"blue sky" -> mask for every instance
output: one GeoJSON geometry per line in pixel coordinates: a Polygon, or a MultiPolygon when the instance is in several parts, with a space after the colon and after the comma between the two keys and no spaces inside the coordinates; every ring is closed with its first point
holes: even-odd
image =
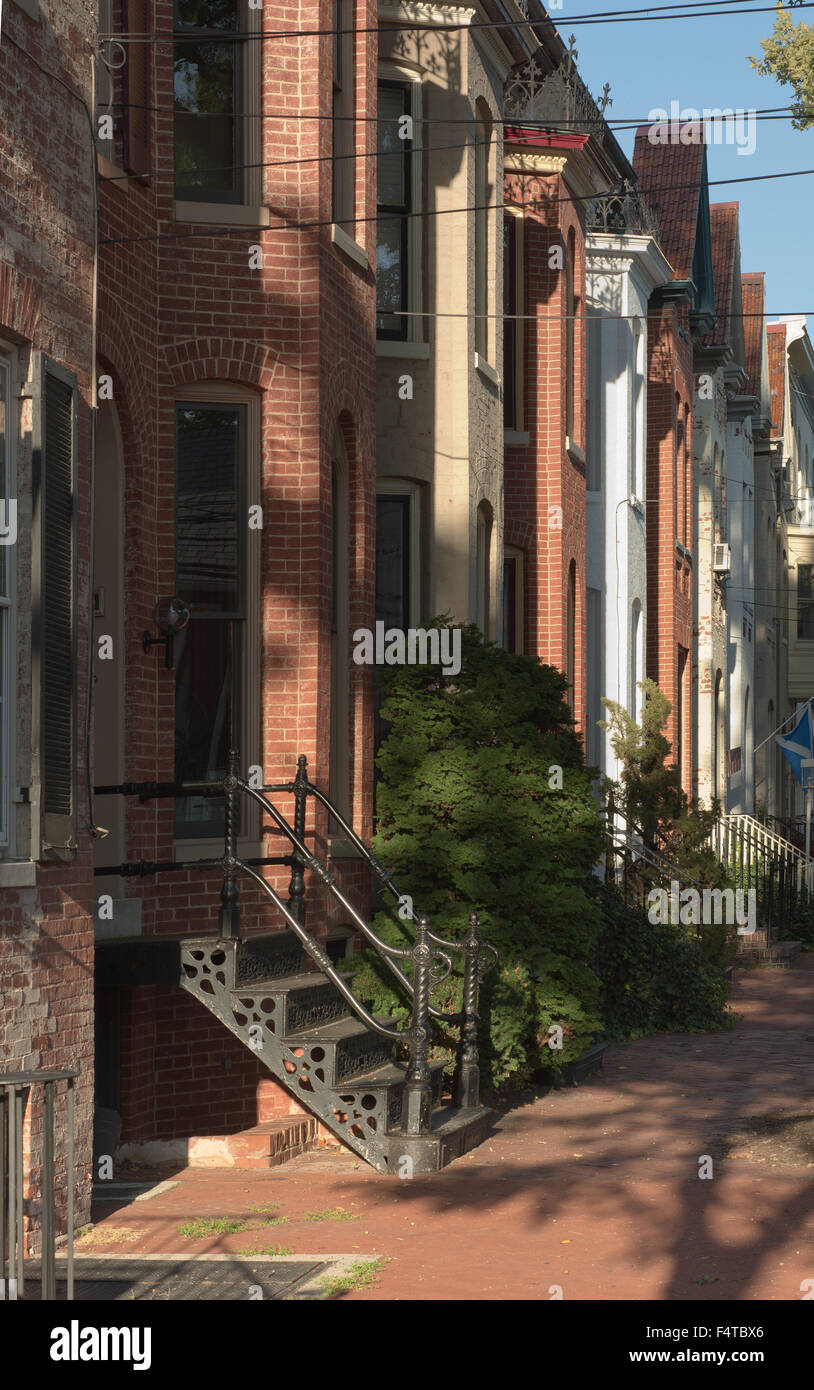
{"type": "MultiPolygon", "coordinates": [[[[792,93],[773,78],[759,76],[749,65],[748,56],[761,54],[760,40],[773,30],[774,12],[664,21],[569,26],[569,20],[608,8],[607,0],[562,0],[563,9],[550,11],[565,43],[575,33],[579,72],[595,97],[600,97],[605,81],[610,82],[613,105],[606,112],[612,123],[621,118],[644,122],[652,109],[679,101],[681,108],[775,108],[789,105],[792,93]]],[[[735,144],[712,144],[708,151],[711,202],[739,201],[742,271],[765,271],[769,314],[814,311],[814,266],[811,249],[814,214],[814,175],[754,184],[714,185],[714,180],[814,167],[814,131],[795,131],[787,119],[757,121],[755,153],[739,155],[735,144]]],[[[634,131],[616,131],[617,139],[628,156],[632,155],[634,131]]],[[[811,10],[800,10],[794,20],[814,24],[811,10]]],[[[626,7],[637,8],[644,0],[627,0],[626,7]]]]}

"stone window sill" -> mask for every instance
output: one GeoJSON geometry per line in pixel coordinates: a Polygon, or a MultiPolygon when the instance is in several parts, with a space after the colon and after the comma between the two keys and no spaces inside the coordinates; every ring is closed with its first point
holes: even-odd
{"type": "Polygon", "coordinates": [[[366,250],[337,224],[333,224],[331,228],[331,238],[334,245],[341,251],[365,270],[369,269],[369,259],[366,250]]]}
{"type": "Polygon", "coordinates": [[[175,200],[174,205],[174,217],[176,222],[244,226],[260,229],[270,224],[270,212],[268,207],[256,205],[243,205],[199,202],[180,200],[175,200]]]}

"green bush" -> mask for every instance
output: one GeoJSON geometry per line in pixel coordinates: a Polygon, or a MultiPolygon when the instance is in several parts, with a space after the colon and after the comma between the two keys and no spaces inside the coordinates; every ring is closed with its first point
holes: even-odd
{"type": "MultiPolygon", "coordinates": [[[[389,729],[378,755],[377,831],[374,850],[442,937],[461,936],[473,907],[480,911],[482,935],[500,950],[500,965],[485,981],[481,994],[483,1030],[482,1066],[486,1085],[523,1081],[540,1068],[552,1070],[583,1052],[600,1030],[599,982],[592,966],[600,930],[599,910],[586,886],[602,845],[598,808],[565,696],[565,677],[533,658],[509,654],[469,627],[462,630],[462,666],[456,678],[445,677],[434,667],[407,666],[383,669],[383,716],[389,729]],[[548,1048],[548,1028],[553,1024],[563,1028],[563,1050],[548,1048]]],[[[366,952],[355,975],[356,988],[379,1012],[397,1009],[404,1001],[391,987],[392,976],[372,952],[366,952]]],[[[404,945],[412,940],[412,927],[380,912],[374,926],[388,943],[404,945]]],[[[462,981],[458,972],[442,984],[432,997],[435,1008],[458,1009],[462,981]]],[[[454,1035],[438,1030],[437,1048],[450,1058],[454,1035]]]]}
{"type": "Polygon", "coordinates": [[[615,890],[603,884],[596,889],[605,926],[597,950],[597,964],[602,983],[601,1003],[607,1038],[618,1039],[643,1036],[653,1032],[715,1030],[732,1026],[726,1007],[728,988],[722,969],[709,959],[708,948],[686,926],[650,922],[642,909],[628,905],[615,890]]]}
{"type": "MultiPolygon", "coordinates": [[[[418,911],[429,913],[433,929],[446,939],[462,936],[471,910],[480,912],[482,935],[500,951],[500,963],[481,986],[481,1067],[485,1086],[520,1085],[541,1071],[551,1075],[584,1052],[600,1035],[637,1035],[657,1029],[718,1028],[725,1025],[725,984],[686,929],[652,926],[643,913],[628,909],[592,875],[604,847],[598,804],[565,697],[565,677],[533,658],[509,654],[470,628],[463,629],[461,673],[450,679],[433,667],[409,666],[382,669],[386,736],[378,753],[377,830],[373,848],[418,911]],[[551,1026],[563,1028],[562,1049],[549,1047],[551,1026]]],[[[376,1013],[408,1017],[408,1005],[379,956],[370,950],[354,958],[354,988],[376,1013]]],[[[373,920],[378,934],[391,945],[412,945],[414,926],[383,910],[373,920]]],[[[454,1013],[461,1008],[461,974],[455,970],[432,994],[433,1007],[454,1013]]],[[[435,1026],[433,1052],[452,1064],[459,1029],[435,1026]]]]}

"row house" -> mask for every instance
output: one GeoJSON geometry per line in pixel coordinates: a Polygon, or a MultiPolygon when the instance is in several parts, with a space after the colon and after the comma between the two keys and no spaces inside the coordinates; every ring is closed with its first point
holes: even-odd
{"type": "MultiPolygon", "coordinates": [[[[782,618],[786,621],[788,645],[788,695],[790,708],[798,709],[814,694],[814,586],[814,480],[812,476],[814,453],[814,348],[808,334],[806,316],[786,316],[778,326],[777,339],[785,331],[785,392],[782,452],[782,474],[789,500],[787,533],[788,551],[788,591],[779,597],[788,603],[782,618]]],[[[804,814],[804,794],[796,783],[790,783],[789,813],[794,817],[804,814]]]]}
{"type": "Polygon", "coordinates": [[[589,491],[601,468],[592,448],[586,404],[590,322],[588,213],[595,198],[633,175],[631,168],[575,68],[575,53],[553,43],[530,66],[514,73],[506,88],[505,172],[504,413],[505,430],[504,643],[510,650],[524,651],[563,671],[576,726],[589,740],[596,724],[588,709],[600,670],[592,655],[601,639],[602,616],[592,600],[598,586],[592,573],[587,515],[589,491]]]}
{"type": "Polygon", "coordinates": [[[617,780],[622,770],[608,738],[601,738],[596,722],[604,717],[601,697],[611,698],[638,720],[642,703],[641,682],[647,673],[648,557],[647,549],[648,309],[651,295],[669,282],[673,272],[658,244],[658,230],[652,212],[631,182],[623,193],[594,200],[588,242],[588,357],[587,526],[588,586],[587,590],[589,679],[585,757],[605,775],[617,780]]]}
{"type": "MultiPolygon", "coordinates": [[[[75,1070],[75,1154],[79,1171],[90,1172],[93,1105],[93,902],[89,748],[91,584],[89,558],[92,523],[95,255],[94,162],[91,117],[96,34],[88,6],[76,0],[6,0],[0,36],[0,469],[4,507],[0,563],[0,1059],[6,1075],[26,1069],[75,1070]]],[[[29,1198],[41,1194],[42,1091],[33,1092],[26,1115],[26,1151],[31,1153],[29,1198]]],[[[55,1153],[61,1204],[65,1202],[66,1131],[57,1129],[55,1153]]],[[[87,1183],[81,1185],[76,1217],[87,1220],[87,1183]]],[[[7,1125],[10,1105],[0,1117],[7,1125]]]]}

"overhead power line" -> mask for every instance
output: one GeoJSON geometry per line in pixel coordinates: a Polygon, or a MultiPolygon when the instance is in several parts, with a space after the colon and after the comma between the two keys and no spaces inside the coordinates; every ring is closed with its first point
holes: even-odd
{"type": "MultiPolygon", "coordinates": [[[[217,42],[237,42],[387,33],[392,32],[462,32],[486,30],[516,30],[545,28],[557,31],[557,26],[549,15],[503,20],[480,20],[444,23],[425,21],[408,22],[384,20],[375,26],[339,27],[261,31],[217,31],[217,42]]],[[[623,11],[599,11],[568,19],[568,26],[613,23],[667,22],[676,20],[777,12],[777,4],[762,6],[727,6],[727,0],[687,0],[687,4],[681,4],[623,11]]],[[[100,41],[125,44],[164,43],[195,39],[195,28],[163,32],[151,31],[116,34],[110,33],[100,34],[100,41]]],[[[805,0],[794,5],[795,11],[814,7],[814,0],[805,0]]]]}
{"type": "MultiPolygon", "coordinates": [[[[151,234],[101,239],[99,245],[126,244],[190,238],[245,235],[249,232],[289,232],[321,229],[335,226],[335,218],[300,222],[282,222],[273,226],[258,224],[252,226],[220,227],[216,224],[207,225],[199,230],[163,232],[151,234]]],[[[389,220],[426,218],[483,211],[496,211],[508,208],[547,208],[559,203],[590,202],[599,197],[612,196],[619,191],[616,187],[597,194],[560,196],[522,202],[497,202],[458,207],[385,214],[389,220]]],[[[708,187],[769,181],[784,178],[808,176],[814,173],[814,168],[708,181],[708,187]]],[[[639,189],[648,200],[653,193],[698,189],[698,181],[644,188],[639,189]]],[[[378,222],[381,215],[375,214],[366,217],[347,219],[348,225],[356,226],[378,222]]]]}
{"type": "MultiPolygon", "coordinates": [[[[358,150],[344,154],[327,153],[288,159],[261,161],[214,166],[200,167],[192,171],[196,175],[275,168],[283,168],[318,163],[358,160],[391,156],[401,151],[377,150],[358,150]]],[[[432,154],[456,150],[475,149],[490,145],[491,141],[466,140],[444,144],[418,146],[405,139],[404,144],[405,150],[411,154],[432,154]]],[[[152,170],[148,173],[123,173],[112,175],[100,175],[100,181],[110,183],[142,181],[146,178],[154,179],[175,178],[191,171],[177,168],[152,170]]],[[[756,116],[756,119],[789,120],[794,118],[790,112],[784,115],[774,115],[756,116]]],[[[741,119],[736,113],[708,119],[712,121],[741,119]]],[[[617,129],[632,129],[648,123],[639,121],[617,129]]]]}

